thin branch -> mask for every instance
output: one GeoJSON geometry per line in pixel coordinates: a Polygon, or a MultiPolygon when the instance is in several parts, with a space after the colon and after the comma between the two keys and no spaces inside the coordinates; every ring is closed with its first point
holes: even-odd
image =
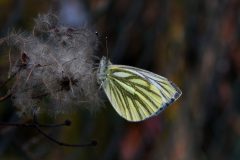
{"type": "Polygon", "coordinates": [[[44,132],[43,133],[43,129],[42,131],[39,126],[35,124],[35,127],[39,133],[40,133],[48,139],[59,145],[69,147],[87,147],[96,146],[97,144],[97,142],[93,140],[92,142],[85,144],[69,144],[61,142],[55,139],[44,132]]]}
{"type": "Polygon", "coordinates": [[[71,125],[71,121],[66,119],[64,123],[56,124],[41,124],[37,121],[37,117],[35,113],[37,111],[34,111],[33,114],[33,123],[18,123],[0,122],[0,126],[8,126],[23,127],[27,127],[34,128],[41,134],[46,138],[55,143],[62,146],[71,147],[88,147],[95,146],[97,145],[97,141],[94,140],[89,143],[85,144],[70,144],[59,141],[54,138],[50,136],[41,129],[41,127],[56,127],[69,126],[71,125]]]}
{"type": "Polygon", "coordinates": [[[6,85],[9,81],[13,79],[19,71],[17,72],[16,72],[13,74],[5,81],[0,85],[0,89],[1,88],[6,85]]]}
{"type": "Polygon", "coordinates": [[[69,120],[65,120],[64,123],[56,124],[41,124],[37,123],[39,127],[47,127],[45,128],[50,127],[48,128],[56,127],[69,126],[71,125],[71,121],[69,120]]]}
{"type": "Polygon", "coordinates": [[[31,127],[29,128],[34,127],[36,126],[33,124],[22,123],[12,122],[0,122],[0,126],[9,126],[22,127],[31,127]]]}
{"type": "Polygon", "coordinates": [[[71,125],[71,121],[69,120],[65,120],[65,122],[64,123],[54,124],[41,124],[37,122],[31,123],[26,123],[10,122],[0,122],[0,126],[11,126],[20,127],[24,127],[35,128],[37,124],[39,127],[44,127],[48,128],[49,126],[49,128],[56,127],[69,126],[71,125]]]}
{"type": "Polygon", "coordinates": [[[11,47],[9,50],[9,57],[8,55],[9,61],[9,66],[8,79],[11,77],[12,64],[11,59],[11,47]]]}
{"type": "Polygon", "coordinates": [[[32,73],[36,66],[35,64],[31,69],[29,73],[25,82],[25,85],[27,83],[32,73]]]}
{"type": "Polygon", "coordinates": [[[0,102],[1,102],[11,97],[12,94],[11,93],[7,93],[7,94],[1,97],[0,98],[0,102]]]}
{"type": "Polygon", "coordinates": [[[32,98],[35,99],[44,97],[49,95],[51,93],[43,93],[39,95],[32,95],[32,98]]]}
{"type": "Polygon", "coordinates": [[[33,113],[33,124],[35,124],[39,126],[40,127],[55,127],[70,126],[71,125],[71,121],[69,120],[65,120],[64,123],[56,124],[40,124],[38,121],[36,114],[36,110],[34,110],[33,113]]]}

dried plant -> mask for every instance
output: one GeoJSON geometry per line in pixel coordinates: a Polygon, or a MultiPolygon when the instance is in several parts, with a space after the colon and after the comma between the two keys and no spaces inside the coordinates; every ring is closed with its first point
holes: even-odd
{"type": "Polygon", "coordinates": [[[20,114],[24,114],[29,115],[34,108],[38,107],[40,111],[45,111],[52,114],[71,112],[84,106],[91,110],[94,110],[98,108],[100,100],[98,93],[98,88],[96,80],[96,75],[94,69],[94,54],[98,46],[98,37],[93,31],[85,27],[76,29],[67,27],[59,23],[57,16],[50,14],[40,15],[35,21],[35,25],[33,29],[32,33],[11,33],[5,40],[11,48],[17,48],[19,55],[15,61],[10,56],[10,67],[9,76],[12,80],[14,76],[14,82],[8,92],[7,97],[11,97],[20,114]],[[48,105],[44,105],[44,102],[48,102],[48,105]]]}

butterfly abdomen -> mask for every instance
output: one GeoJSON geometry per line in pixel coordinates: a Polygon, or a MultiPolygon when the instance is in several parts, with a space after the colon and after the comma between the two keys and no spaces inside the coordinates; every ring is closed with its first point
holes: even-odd
{"type": "Polygon", "coordinates": [[[109,64],[111,64],[107,59],[106,57],[102,57],[101,61],[100,62],[97,74],[98,82],[100,84],[101,84],[106,80],[108,72],[108,68],[109,64]]]}

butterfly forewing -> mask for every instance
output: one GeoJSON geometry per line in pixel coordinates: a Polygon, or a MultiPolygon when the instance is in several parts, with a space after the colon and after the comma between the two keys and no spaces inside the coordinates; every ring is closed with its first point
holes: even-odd
{"type": "Polygon", "coordinates": [[[120,116],[121,116],[129,121],[141,121],[159,113],[166,107],[177,99],[181,94],[181,92],[176,85],[169,81],[165,78],[148,71],[133,67],[121,65],[108,65],[106,72],[106,78],[103,83],[103,88],[109,99],[111,103],[120,116]]]}

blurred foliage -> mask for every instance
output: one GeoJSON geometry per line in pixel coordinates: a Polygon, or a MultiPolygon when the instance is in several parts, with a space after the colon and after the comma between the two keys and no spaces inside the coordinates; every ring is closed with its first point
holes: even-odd
{"type": "MultiPolygon", "coordinates": [[[[57,159],[61,160],[70,159],[119,159],[123,160],[142,159],[156,160],[161,159],[180,160],[197,159],[201,160],[216,159],[240,159],[240,74],[240,29],[240,2],[236,0],[207,1],[207,0],[184,1],[174,0],[170,1],[164,0],[92,0],[48,1],[24,0],[20,1],[8,0],[0,0],[0,36],[5,37],[13,28],[31,31],[34,18],[39,14],[52,10],[58,13],[63,23],[73,26],[89,25],[101,34],[100,39],[104,47],[105,39],[102,37],[108,36],[108,43],[109,57],[113,63],[125,64],[143,68],[167,77],[179,85],[183,93],[182,97],[174,104],[158,116],[139,123],[130,123],[125,121],[116,113],[107,101],[108,106],[93,114],[86,110],[82,110],[70,115],[60,115],[53,117],[41,116],[40,120],[47,123],[56,122],[61,122],[66,119],[72,119],[72,126],[58,129],[46,129],[52,136],[69,143],[83,143],[95,139],[99,142],[98,146],[90,148],[68,148],[59,146],[50,142],[31,128],[0,127],[0,159],[57,159]]],[[[0,120],[5,121],[23,121],[16,114],[10,100],[0,103],[0,120]]],[[[0,62],[0,68],[1,72],[0,79],[1,84],[7,76],[9,62],[7,53],[1,47],[0,62]]],[[[100,51],[97,56],[101,57],[106,51],[100,51]]],[[[0,94],[4,95],[5,91],[1,89],[0,94]]]]}

